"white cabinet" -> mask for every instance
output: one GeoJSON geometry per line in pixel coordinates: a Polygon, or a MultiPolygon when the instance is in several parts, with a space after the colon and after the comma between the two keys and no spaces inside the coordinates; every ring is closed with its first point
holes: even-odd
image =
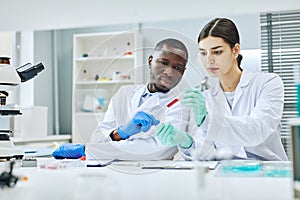
{"type": "Polygon", "coordinates": [[[98,124],[103,118],[110,99],[114,94],[122,85],[131,84],[143,84],[143,58],[142,37],[138,31],[129,31],[127,32],[99,33],[85,34],[75,34],[73,40],[73,86],[72,109],[72,143],[84,143],[88,142],[92,132],[98,124]]]}

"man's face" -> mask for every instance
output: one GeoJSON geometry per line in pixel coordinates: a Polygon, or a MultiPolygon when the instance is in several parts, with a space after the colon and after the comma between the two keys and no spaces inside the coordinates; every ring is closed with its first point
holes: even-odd
{"type": "Polygon", "coordinates": [[[148,62],[150,69],[150,81],[154,86],[155,90],[158,92],[167,92],[174,87],[179,83],[184,73],[187,60],[186,59],[187,55],[186,55],[185,51],[178,49],[166,45],[159,51],[155,51],[153,55],[148,58],[148,62]]]}

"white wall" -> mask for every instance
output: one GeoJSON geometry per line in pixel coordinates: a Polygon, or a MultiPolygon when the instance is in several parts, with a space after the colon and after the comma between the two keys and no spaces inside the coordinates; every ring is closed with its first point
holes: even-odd
{"type": "Polygon", "coordinates": [[[13,46],[14,32],[0,32],[0,56],[10,57],[11,58],[13,53],[12,48],[13,50],[13,46]]]}
{"type": "MultiPolygon", "coordinates": [[[[152,47],[160,40],[163,38],[172,37],[177,38],[184,42],[187,46],[189,51],[189,62],[187,66],[187,69],[180,84],[183,87],[199,85],[203,76],[208,76],[207,72],[201,63],[198,54],[197,38],[200,31],[205,24],[213,18],[211,17],[206,17],[204,18],[199,18],[178,20],[174,20],[142,23],[142,33],[144,40],[144,56],[146,60],[150,53],[151,54],[152,47]]],[[[260,17],[258,12],[253,14],[233,15],[219,15],[213,17],[226,17],[232,19],[235,23],[239,31],[241,47],[243,51],[243,56],[242,67],[246,68],[251,71],[257,71],[261,69],[257,65],[260,61],[260,55],[252,49],[260,49],[260,17]]],[[[144,73],[144,80],[149,80],[149,73],[144,73]]],[[[145,72],[149,71],[144,69],[145,72]]]]}
{"type": "MultiPolygon", "coordinates": [[[[34,57],[33,51],[34,53],[34,42],[33,31],[23,31],[22,33],[21,31],[20,46],[20,54],[19,62],[20,60],[20,65],[23,65],[27,63],[31,63],[33,64],[34,57]]],[[[30,80],[25,82],[21,84],[20,85],[20,98],[19,102],[20,106],[25,107],[29,107],[34,105],[34,78],[30,80]]]]}
{"type": "MultiPolygon", "coordinates": [[[[167,36],[171,32],[184,39],[185,43],[192,49],[196,48],[191,41],[195,41],[198,33],[204,22],[197,19],[209,19],[218,16],[238,16],[247,14],[251,15],[269,11],[300,9],[300,0],[254,0],[250,1],[230,0],[226,1],[220,0],[217,6],[218,0],[212,3],[202,0],[167,0],[163,1],[159,0],[153,0],[148,2],[137,0],[118,1],[114,0],[106,1],[108,0],[47,0],[28,0],[24,1],[16,0],[1,0],[1,8],[6,8],[1,10],[0,15],[1,19],[10,19],[1,21],[0,31],[17,31],[21,30],[26,33],[29,38],[28,42],[34,43],[31,34],[33,30],[39,30],[60,29],[99,26],[107,26],[114,25],[119,26],[126,24],[142,22],[143,28],[156,27],[169,27],[162,31],[167,36]],[[192,24],[184,23],[177,24],[179,20],[188,19],[192,24]],[[174,24],[169,22],[174,20],[174,24]],[[191,22],[190,19],[196,20],[191,22]],[[176,34],[173,30],[177,30],[176,34]],[[178,30],[179,26],[182,29],[178,30]]],[[[242,47],[249,49],[255,49],[259,44],[259,39],[255,38],[259,33],[259,29],[253,28],[251,32],[247,29],[253,25],[253,17],[248,20],[242,20],[243,23],[238,23],[241,36],[242,47]]],[[[185,77],[189,77],[189,84],[193,86],[197,84],[197,75],[206,73],[192,66],[200,66],[195,56],[190,54],[195,62],[191,62],[185,77]]],[[[163,35],[149,35],[150,31],[146,33],[144,42],[146,46],[153,46],[163,35]]],[[[32,86],[28,88],[29,93],[24,93],[23,95],[30,96],[25,105],[35,104],[32,99],[34,95],[33,84],[29,82],[32,86]]],[[[38,94],[47,94],[38,97],[44,97],[51,101],[51,95],[46,92],[52,89],[44,86],[38,89],[38,94]]],[[[43,82],[51,82],[50,78],[41,77],[53,73],[48,69],[35,79],[43,78],[43,82]]],[[[25,47],[29,52],[29,59],[39,57],[39,55],[33,55],[29,45],[25,47]]],[[[48,68],[53,64],[49,57],[46,63],[48,68]]],[[[50,51],[49,56],[52,55],[51,44],[47,42],[50,51]]],[[[39,102],[45,102],[45,99],[34,98],[39,102]]],[[[69,52],[60,52],[62,57],[69,52]]],[[[20,65],[29,60],[20,60],[20,65]]],[[[42,44],[36,41],[36,47],[42,44]]],[[[48,52],[40,52],[40,54],[47,54],[48,52]]],[[[65,66],[70,67],[67,62],[65,66]]],[[[258,20],[254,23],[258,24],[258,20]]],[[[45,62],[45,58],[41,61],[45,62]]]]}
{"type": "Polygon", "coordinates": [[[113,25],[111,24],[129,23],[144,22],[166,20],[182,19],[230,14],[231,15],[237,15],[251,13],[255,13],[271,11],[300,9],[300,0],[256,0],[247,1],[235,0],[216,0],[211,2],[204,0],[153,0],[149,1],[135,0],[79,0],[28,0],[24,1],[18,0],[1,0],[1,8],[0,16],[1,22],[0,31],[11,30],[39,30],[88,26],[113,25]]]}

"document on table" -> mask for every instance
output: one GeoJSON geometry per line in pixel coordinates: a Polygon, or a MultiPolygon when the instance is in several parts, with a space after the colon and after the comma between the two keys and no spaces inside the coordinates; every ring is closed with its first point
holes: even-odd
{"type": "Polygon", "coordinates": [[[206,167],[211,170],[215,169],[217,166],[219,162],[217,161],[181,161],[165,162],[161,162],[157,161],[159,162],[151,163],[151,165],[146,165],[141,168],[144,169],[179,169],[193,169],[197,167],[206,167]]]}
{"type": "Polygon", "coordinates": [[[86,160],[86,166],[89,167],[104,167],[111,164],[114,160],[115,159],[110,159],[106,160],[86,160]]]}
{"type": "Polygon", "coordinates": [[[19,149],[23,150],[25,154],[24,157],[51,157],[54,150],[55,152],[56,148],[41,148],[25,147],[21,147],[23,148],[19,148],[19,149]]]}

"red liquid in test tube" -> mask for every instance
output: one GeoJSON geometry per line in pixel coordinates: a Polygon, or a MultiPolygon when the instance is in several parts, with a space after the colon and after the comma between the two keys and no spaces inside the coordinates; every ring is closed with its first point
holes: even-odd
{"type": "MultiPolygon", "coordinates": [[[[169,108],[179,101],[180,99],[184,94],[183,92],[182,94],[181,94],[170,102],[170,103],[167,104],[167,108],[169,108]]],[[[195,88],[200,88],[201,86],[202,85],[199,85],[195,86],[195,88]]]]}
{"type": "Polygon", "coordinates": [[[167,105],[168,108],[175,104],[175,103],[179,101],[179,98],[176,98],[169,103],[167,105]]]}

